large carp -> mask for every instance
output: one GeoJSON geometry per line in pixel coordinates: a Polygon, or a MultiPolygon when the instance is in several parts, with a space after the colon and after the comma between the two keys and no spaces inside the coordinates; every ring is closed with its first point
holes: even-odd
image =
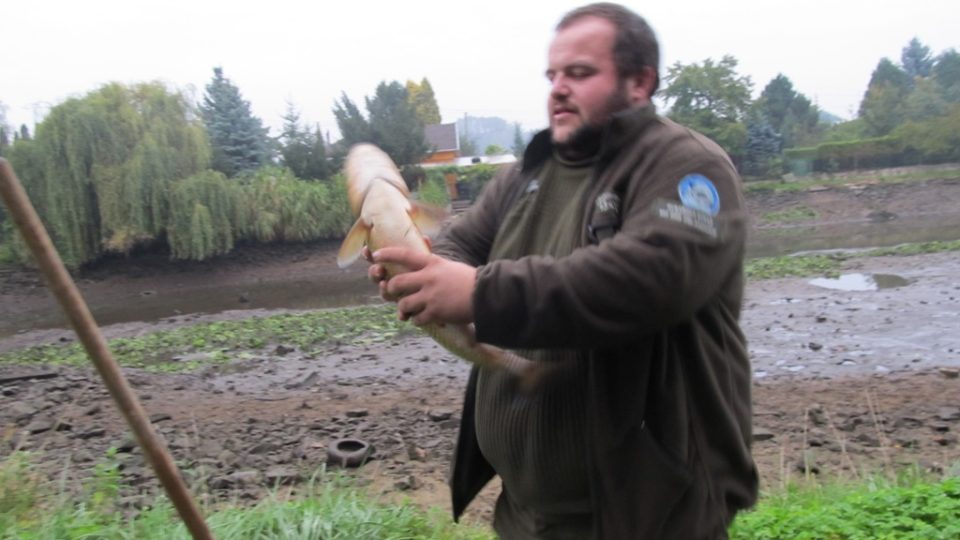
{"type": "MultiPolygon", "coordinates": [[[[344,166],[347,182],[348,197],[351,209],[358,218],[345,239],[338,253],[337,262],[341,268],[346,268],[358,259],[365,244],[371,251],[390,246],[402,246],[423,253],[430,253],[430,246],[424,235],[436,233],[445,215],[444,211],[411,200],[409,191],[399,171],[387,154],[372,144],[357,144],[351,148],[344,166]]],[[[453,354],[487,368],[507,370],[520,378],[521,385],[528,388],[533,386],[543,369],[543,365],[497,347],[476,342],[473,325],[457,324],[426,324],[421,329],[453,354]]],[[[394,264],[386,264],[387,278],[409,270],[394,264]]]]}

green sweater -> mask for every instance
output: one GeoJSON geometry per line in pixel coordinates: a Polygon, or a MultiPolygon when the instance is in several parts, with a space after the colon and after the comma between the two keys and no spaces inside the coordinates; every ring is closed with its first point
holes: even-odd
{"type": "MultiPolygon", "coordinates": [[[[549,514],[588,513],[590,508],[584,437],[586,404],[584,395],[586,370],[583,355],[572,349],[519,350],[524,356],[539,361],[551,362],[556,367],[535,390],[525,393],[516,389],[516,379],[504,371],[482,371],[478,380],[477,405],[477,432],[480,448],[501,477],[506,491],[517,506],[549,514]]],[[[492,246],[491,259],[516,259],[526,255],[565,257],[578,245],[583,221],[583,200],[593,161],[566,164],[555,157],[546,162],[539,173],[510,211],[492,246]]]]}

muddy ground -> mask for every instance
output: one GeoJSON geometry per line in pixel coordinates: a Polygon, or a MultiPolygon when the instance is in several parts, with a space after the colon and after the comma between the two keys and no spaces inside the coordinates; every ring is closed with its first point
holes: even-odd
{"type": "MultiPolygon", "coordinates": [[[[956,471],[960,460],[960,337],[955,320],[960,310],[960,252],[908,257],[856,258],[844,262],[849,273],[897,275],[905,280],[886,290],[840,291],[813,285],[809,279],[791,278],[752,282],[747,287],[742,322],[749,341],[754,371],[754,450],[765,489],[774,489],[790,478],[806,474],[847,477],[911,466],[934,472],[956,471]]],[[[255,356],[186,376],[125,371],[178,462],[187,466],[190,483],[201,498],[257,500],[275,483],[297,487],[327,461],[330,443],[345,437],[361,438],[374,446],[373,460],[352,472],[375,494],[449,508],[444,480],[455,434],[468,366],[422,337],[412,336],[385,343],[331,345],[319,350],[302,351],[282,343],[272,344],[255,356]]],[[[3,365],[0,370],[0,457],[15,449],[44,450],[42,467],[53,476],[65,471],[80,485],[110,446],[118,448],[130,506],[140,504],[157,486],[96,374],[90,369],[3,365]]],[[[333,265],[334,244],[244,250],[205,264],[174,264],[154,255],[107,262],[78,274],[78,284],[92,306],[108,306],[156,295],[198,295],[214,282],[235,309],[217,314],[176,313],[104,327],[107,336],[130,335],[197,321],[250,316],[272,312],[243,297],[253,283],[330,281],[362,302],[373,301],[362,282],[363,268],[342,272],[333,265]]],[[[800,207],[817,209],[819,222],[892,221],[916,214],[953,220],[960,197],[960,181],[947,178],[909,185],[860,184],[850,187],[750,197],[757,229],[797,227],[798,223],[763,222],[764,213],[800,207]]],[[[0,340],[0,350],[72,338],[65,329],[24,327],[22,319],[55,309],[39,278],[27,270],[0,270],[0,320],[16,330],[0,340]]],[[[487,519],[496,487],[492,485],[471,508],[471,519],[487,519]]]]}

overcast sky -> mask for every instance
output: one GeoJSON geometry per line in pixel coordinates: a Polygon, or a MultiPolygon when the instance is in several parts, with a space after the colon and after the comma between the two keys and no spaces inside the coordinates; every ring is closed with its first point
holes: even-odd
{"type": "MultiPolygon", "coordinates": [[[[332,0],[248,2],[241,0],[86,0],[29,0],[3,10],[0,25],[6,46],[0,66],[0,97],[11,125],[34,125],[51,106],[112,81],[131,83],[159,80],[200,100],[216,66],[220,66],[276,136],[288,101],[301,111],[301,119],[337,134],[331,108],[343,91],[360,105],[380,81],[430,79],[445,123],[463,116],[499,116],[532,129],[546,126],[545,99],[548,87],[543,76],[546,51],[559,16],[582,1],[485,0],[481,2],[332,0]]],[[[778,72],[787,76],[796,88],[824,109],[843,118],[853,118],[874,66],[883,56],[899,63],[901,49],[915,36],[936,55],[950,48],[960,49],[960,0],[831,0],[783,1],[775,0],[679,1],[625,2],[649,21],[661,40],[662,76],[674,62],[688,64],[729,54],[739,59],[738,73],[752,78],[755,97],[778,72]]]]}

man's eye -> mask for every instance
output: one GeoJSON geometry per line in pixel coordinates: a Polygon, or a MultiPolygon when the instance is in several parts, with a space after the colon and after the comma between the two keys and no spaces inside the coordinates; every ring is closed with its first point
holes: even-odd
{"type": "Polygon", "coordinates": [[[575,79],[582,79],[587,77],[592,74],[592,70],[585,68],[579,67],[581,68],[573,68],[568,71],[568,76],[575,79]]]}

